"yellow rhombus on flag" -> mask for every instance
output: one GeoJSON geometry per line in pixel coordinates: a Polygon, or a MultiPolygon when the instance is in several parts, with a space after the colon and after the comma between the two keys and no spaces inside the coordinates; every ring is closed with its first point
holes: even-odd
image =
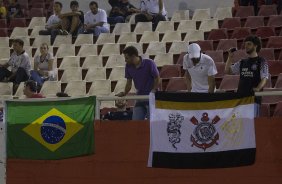
{"type": "Polygon", "coordinates": [[[45,114],[39,118],[34,121],[23,129],[23,131],[32,137],[48,149],[53,152],[55,151],[65,143],[78,132],[80,132],[78,131],[84,127],[80,124],[71,118],[61,112],[55,108],[53,108],[45,114]]]}

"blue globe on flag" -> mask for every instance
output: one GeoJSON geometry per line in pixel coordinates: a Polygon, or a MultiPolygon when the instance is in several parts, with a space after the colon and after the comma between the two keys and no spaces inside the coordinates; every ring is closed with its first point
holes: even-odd
{"type": "Polygon", "coordinates": [[[44,120],[41,126],[41,135],[44,140],[48,143],[51,144],[56,144],[61,141],[64,137],[66,133],[66,125],[64,121],[61,117],[57,116],[50,116],[44,120]]]}

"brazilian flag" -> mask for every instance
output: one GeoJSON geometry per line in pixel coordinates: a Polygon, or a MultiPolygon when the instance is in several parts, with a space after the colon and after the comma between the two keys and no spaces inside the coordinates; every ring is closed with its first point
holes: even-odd
{"type": "Polygon", "coordinates": [[[94,127],[93,123],[94,119],[96,97],[91,97],[69,99],[54,99],[50,100],[44,99],[28,101],[6,101],[6,107],[7,137],[7,153],[9,158],[38,159],[61,159],[92,154],[94,153],[94,127]]]}

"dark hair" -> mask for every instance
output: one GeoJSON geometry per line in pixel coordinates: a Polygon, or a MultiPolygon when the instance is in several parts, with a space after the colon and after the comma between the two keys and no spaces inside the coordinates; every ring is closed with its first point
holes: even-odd
{"type": "Polygon", "coordinates": [[[249,41],[250,42],[251,42],[255,45],[257,46],[256,51],[257,52],[259,52],[261,49],[261,44],[262,46],[260,38],[256,36],[252,35],[250,36],[249,36],[245,38],[245,42],[249,41]]]}
{"type": "Polygon", "coordinates": [[[70,7],[75,6],[73,5],[78,6],[79,6],[79,3],[78,2],[74,0],[75,1],[71,1],[70,3],[70,7]]]}
{"type": "Polygon", "coordinates": [[[24,45],[24,41],[20,39],[15,39],[14,38],[13,43],[17,43],[21,46],[23,47],[24,45]]]}
{"type": "Polygon", "coordinates": [[[61,92],[59,92],[55,94],[57,95],[55,96],[60,97],[70,97],[67,93],[61,92]]]}
{"type": "Polygon", "coordinates": [[[97,9],[98,7],[98,3],[94,1],[91,1],[89,4],[89,6],[96,5],[97,9]]]}
{"type": "Polygon", "coordinates": [[[62,9],[63,6],[61,2],[56,1],[56,2],[53,3],[56,4],[60,6],[62,9]]]}
{"type": "Polygon", "coordinates": [[[29,80],[25,82],[25,86],[31,88],[29,89],[33,92],[37,92],[37,86],[36,82],[32,80],[29,80]]]}
{"type": "Polygon", "coordinates": [[[138,54],[138,50],[133,46],[129,46],[127,47],[123,50],[123,54],[127,54],[129,56],[140,56],[138,54]]]}

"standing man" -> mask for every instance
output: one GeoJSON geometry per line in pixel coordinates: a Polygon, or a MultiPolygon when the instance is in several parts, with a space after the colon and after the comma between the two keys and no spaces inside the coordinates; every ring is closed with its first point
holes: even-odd
{"type": "Polygon", "coordinates": [[[215,75],[217,74],[217,70],[214,62],[212,58],[209,56],[205,54],[201,53],[201,49],[199,45],[195,43],[193,43],[188,46],[188,53],[184,56],[183,61],[183,68],[186,72],[185,79],[186,77],[188,93],[189,92],[210,93],[214,93],[215,89],[215,75]]]}
{"type": "Polygon", "coordinates": [[[155,30],[159,21],[166,21],[167,19],[167,13],[164,6],[163,0],[141,0],[141,13],[136,15],[135,17],[135,21],[136,23],[141,22],[150,22],[150,20],[153,24],[153,30],[155,30]]]}
{"type": "Polygon", "coordinates": [[[90,11],[87,12],[84,16],[84,29],[81,30],[80,33],[93,34],[96,36],[98,36],[102,33],[109,33],[110,31],[109,25],[107,23],[107,15],[105,11],[105,10],[98,8],[98,3],[94,1],[91,1],[89,5],[90,11]]]}
{"type": "Polygon", "coordinates": [[[55,39],[58,34],[61,34],[61,19],[59,17],[61,14],[62,8],[63,6],[61,2],[55,1],[53,7],[54,14],[49,17],[46,26],[45,25],[46,29],[47,30],[43,30],[39,31],[39,35],[51,35],[51,43],[52,45],[55,39]]]}
{"type": "MultiPolygon", "coordinates": [[[[127,81],[124,91],[117,94],[117,96],[121,97],[127,95],[131,89],[132,85],[132,80],[133,80],[135,87],[137,91],[137,95],[147,95],[151,92],[155,92],[157,89],[160,81],[159,72],[156,65],[153,60],[149,59],[144,59],[139,56],[138,51],[134,46],[129,46],[124,49],[123,52],[125,59],[126,64],[125,71],[125,77],[127,81]]],[[[137,100],[135,106],[133,110],[133,115],[132,120],[144,120],[146,117],[146,115],[149,116],[149,100],[137,100]]]]}
{"type": "Polygon", "coordinates": [[[225,69],[225,73],[228,74],[235,74],[240,75],[240,78],[238,87],[237,92],[243,94],[252,94],[255,92],[261,91],[265,85],[267,81],[269,76],[268,65],[264,58],[258,56],[258,52],[260,51],[261,47],[261,42],[259,38],[255,36],[249,36],[244,41],[246,53],[247,53],[249,57],[241,60],[232,65],[233,57],[234,53],[232,53],[229,49],[229,53],[228,58],[226,62],[225,69]]]}
{"type": "Polygon", "coordinates": [[[13,42],[13,48],[14,52],[12,53],[10,58],[8,62],[5,64],[0,64],[0,81],[3,82],[13,82],[14,84],[14,90],[16,89],[21,82],[26,81],[29,79],[31,66],[29,57],[28,55],[23,48],[24,44],[24,42],[20,39],[14,39],[13,42]],[[11,66],[11,71],[7,69],[11,66]]]}

